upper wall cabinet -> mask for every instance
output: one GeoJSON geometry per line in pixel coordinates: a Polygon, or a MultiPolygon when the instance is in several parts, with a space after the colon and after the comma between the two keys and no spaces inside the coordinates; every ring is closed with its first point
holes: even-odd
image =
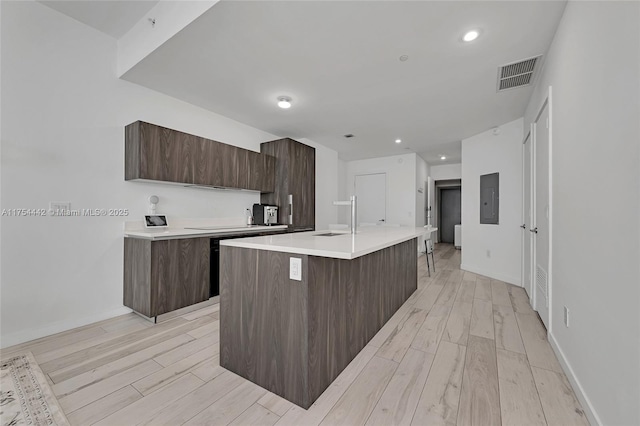
{"type": "Polygon", "coordinates": [[[315,148],[309,146],[287,138],[261,144],[261,153],[276,157],[275,176],[275,188],[273,192],[261,194],[261,203],[279,206],[278,217],[278,224],[288,224],[291,230],[315,230],[315,148]]]}
{"type": "Polygon", "coordinates": [[[274,192],[275,178],[275,158],[267,155],[140,121],[127,125],[125,131],[125,180],[147,180],[176,183],[252,190],[264,192],[274,192]]]}

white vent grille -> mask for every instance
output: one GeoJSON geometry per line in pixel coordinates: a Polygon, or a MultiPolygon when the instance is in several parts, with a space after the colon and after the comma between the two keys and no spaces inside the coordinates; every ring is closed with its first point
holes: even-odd
{"type": "Polygon", "coordinates": [[[534,80],[535,72],[538,70],[536,66],[541,58],[541,55],[505,65],[498,68],[498,72],[497,91],[499,91],[530,85],[534,80]]]}
{"type": "Polygon", "coordinates": [[[548,282],[547,273],[543,268],[538,265],[536,265],[536,284],[541,291],[544,295],[546,300],[548,297],[548,282]]]}

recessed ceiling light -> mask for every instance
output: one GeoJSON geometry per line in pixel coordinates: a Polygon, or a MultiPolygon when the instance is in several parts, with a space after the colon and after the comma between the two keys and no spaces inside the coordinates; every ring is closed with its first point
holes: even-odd
{"type": "Polygon", "coordinates": [[[402,142],[401,139],[396,139],[395,142],[396,144],[400,144],[402,142]]]}
{"type": "Polygon", "coordinates": [[[463,40],[466,42],[470,42],[474,40],[479,36],[479,32],[474,30],[468,32],[463,36],[463,40]]]}
{"type": "Polygon", "coordinates": [[[442,160],[446,160],[446,156],[445,155],[441,155],[440,158],[442,160]]]}
{"type": "Polygon", "coordinates": [[[292,99],[289,97],[285,96],[281,96],[279,97],[278,98],[278,104],[277,102],[278,107],[282,108],[283,109],[287,109],[291,107],[291,103],[292,99]]]}

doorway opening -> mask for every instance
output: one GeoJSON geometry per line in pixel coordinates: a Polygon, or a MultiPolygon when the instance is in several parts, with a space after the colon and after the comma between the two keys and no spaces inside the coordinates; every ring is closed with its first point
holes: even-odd
{"type": "Polygon", "coordinates": [[[461,188],[462,184],[459,178],[454,180],[443,180],[435,182],[436,194],[436,205],[435,211],[436,215],[435,222],[438,229],[438,233],[437,242],[444,243],[454,244],[455,240],[455,226],[461,224],[461,188]]]}

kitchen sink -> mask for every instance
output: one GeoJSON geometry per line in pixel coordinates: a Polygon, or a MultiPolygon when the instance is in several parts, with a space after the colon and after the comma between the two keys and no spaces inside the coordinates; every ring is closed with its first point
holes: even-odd
{"type": "Polygon", "coordinates": [[[315,236],[319,236],[328,237],[344,235],[348,235],[348,233],[327,232],[326,232],[325,233],[315,234],[313,235],[315,236]]]}

